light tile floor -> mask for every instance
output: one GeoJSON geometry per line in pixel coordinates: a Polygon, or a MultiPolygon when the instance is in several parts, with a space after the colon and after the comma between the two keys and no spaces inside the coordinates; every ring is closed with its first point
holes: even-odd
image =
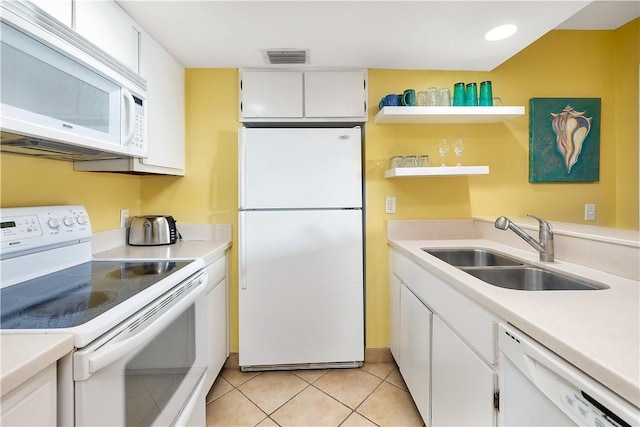
{"type": "Polygon", "coordinates": [[[281,371],[245,373],[237,369],[224,368],[207,396],[207,426],[418,426],[424,426],[423,422],[400,374],[394,363],[366,363],[359,369],[281,371]]]}

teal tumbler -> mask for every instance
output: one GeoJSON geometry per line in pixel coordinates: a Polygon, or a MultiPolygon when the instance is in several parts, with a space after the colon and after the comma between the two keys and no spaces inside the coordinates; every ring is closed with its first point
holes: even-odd
{"type": "Polygon", "coordinates": [[[492,85],[491,81],[484,81],[480,83],[480,89],[479,106],[493,106],[492,85]]]}
{"type": "Polygon", "coordinates": [[[461,82],[459,82],[454,84],[453,102],[452,103],[453,106],[464,106],[465,104],[465,83],[461,82]]]}
{"type": "Polygon", "coordinates": [[[465,100],[465,105],[468,106],[477,106],[478,104],[478,96],[477,87],[476,83],[470,83],[466,85],[465,100]]]}

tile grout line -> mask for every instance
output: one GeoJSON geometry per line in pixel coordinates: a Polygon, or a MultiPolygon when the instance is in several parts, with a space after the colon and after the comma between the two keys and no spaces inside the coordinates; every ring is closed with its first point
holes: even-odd
{"type": "Polygon", "coordinates": [[[237,385],[232,384],[224,375],[220,374],[221,378],[231,386],[231,389],[223,393],[206,404],[209,405],[234,390],[236,390],[263,413],[266,416],[257,423],[259,424],[268,419],[278,426],[281,426],[272,417],[272,415],[299,395],[311,386],[317,391],[322,393],[336,402],[347,408],[350,412],[337,426],[342,426],[354,413],[379,427],[379,424],[370,419],[366,416],[357,411],[362,406],[366,400],[370,398],[385,382],[397,389],[406,392],[405,389],[387,380],[396,370],[400,371],[397,367],[391,370],[387,375],[380,376],[361,368],[360,369],[381,382],[369,393],[362,400],[353,410],[349,405],[314,385],[314,384],[330,371],[326,369],[321,375],[312,380],[308,380],[292,371],[287,371],[291,374],[305,382],[307,384],[303,389],[296,393],[282,404],[275,409],[270,413],[268,413],[238,388],[261,375],[264,372],[260,372],[237,385]]]}

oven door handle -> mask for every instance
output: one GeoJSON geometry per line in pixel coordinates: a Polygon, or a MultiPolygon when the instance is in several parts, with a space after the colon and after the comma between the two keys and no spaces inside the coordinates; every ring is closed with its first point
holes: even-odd
{"type": "MultiPolygon", "coordinates": [[[[204,274],[193,280],[198,280],[198,286],[173,305],[159,317],[150,316],[144,323],[136,327],[135,331],[124,331],[121,336],[116,336],[114,340],[108,342],[90,355],[88,359],[88,373],[87,377],[126,355],[131,354],[137,349],[149,341],[170,324],[192,304],[199,297],[204,294],[208,275],[204,274]]],[[[141,315],[146,317],[150,311],[163,304],[164,298],[141,315]]],[[[173,294],[178,291],[174,290],[173,294]]]]}

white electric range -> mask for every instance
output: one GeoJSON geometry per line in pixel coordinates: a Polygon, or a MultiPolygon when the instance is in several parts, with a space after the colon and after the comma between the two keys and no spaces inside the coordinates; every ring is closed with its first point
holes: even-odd
{"type": "Polygon", "coordinates": [[[75,350],[60,362],[58,368],[59,394],[58,425],[162,425],[185,424],[198,402],[192,402],[200,391],[206,366],[205,307],[204,293],[207,281],[203,260],[92,260],[91,255],[91,226],[88,214],[82,206],[47,206],[0,209],[1,233],[0,268],[0,328],[2,333],[38,334],[73,333],[75,350]]]}

